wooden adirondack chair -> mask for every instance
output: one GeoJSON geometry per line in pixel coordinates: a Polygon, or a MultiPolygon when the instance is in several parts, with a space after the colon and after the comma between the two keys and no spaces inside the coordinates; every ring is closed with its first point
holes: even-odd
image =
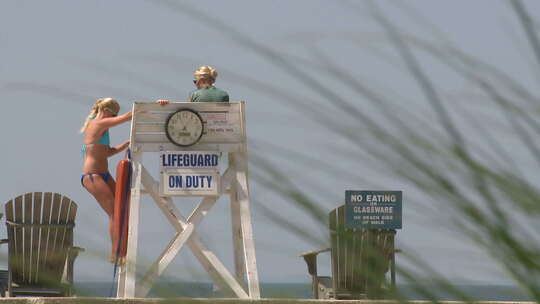
{"type": "Polygon", "coordinates": [[[67,197],[57,193],[49,193],[35,192],[21,195],[5,203],[5,209],[8,239],[1,241],[8,244],[8,280],[7,287],[9,296],[30,296],[34,295],[45,296],[62,296],[71,295],[72,291],[74,260],[83,249],[73,246],[73,232],[74,222],[78,205],[67,197]]]}
{"type": "Polygon", "coordinates": [[[331,247],[323,249],[307,252],[301,254],[307,264],[309,273],[312,277],[313,298],[324,299],[334,298],[339,299],[380,298],[384,296],[384,287],[386,280],[386,273],[391,269],[391,287],[395,286],[395,257],[394,240],[395,230],[367,229],[346,229],[345,224],[345,206],[340,206],[329,213],[329,223],[331,242],[331,247]],[[317,275],[317,255],[326,251],[331,251],[332,277],[317,275]]]}

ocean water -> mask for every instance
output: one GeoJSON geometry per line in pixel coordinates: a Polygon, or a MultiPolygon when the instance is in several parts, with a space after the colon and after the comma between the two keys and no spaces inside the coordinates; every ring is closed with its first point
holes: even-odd
{"type": "MultiPolygon", "coordinates": [[[[150,293],[148,297],[161,297],[165,298],[182,297],[205,298],[223,297],[219,292],[214,291],[211,283],[173,281],[163,281],[157,283],[150,293]]],[[[532,301],[533,299],[517,287],[501,285],[458,285],[459,290],[470,297],[475,300],[494,301],[532,301]]],[[[264,298],[312,298],[311,285],[302,283],[261,283],[261,296],[264,298]]],[[[79,282],[75,286],[77,296],[110,297],[115,294],[115,287],[112,283],[94,282],[79,282]]],[[[397,285],[398,290],[407,300],[431,300],[416,291],[416,286],[410,285],[397,285]]],[[[456,295],[443,290],[437,290],[428,286],[421,286],[428,289],[436,296],[437,300],[462,300],[456,295]]]]}

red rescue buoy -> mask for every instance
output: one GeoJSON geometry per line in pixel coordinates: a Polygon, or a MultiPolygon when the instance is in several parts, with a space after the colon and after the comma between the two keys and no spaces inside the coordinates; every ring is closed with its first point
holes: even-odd
{"type": "Polygon", "coordinates": [[[113,221],[113,236],[116,241],[113,245],[113,253],[116,261],[126,256],[127,250],[127,238],[129,214],[129,206],[131,182],[131,174],[132,166],[129,157],[129,151],[128,151],[125,158],[119,162],[116,168],[116,182],[113,221]]]}

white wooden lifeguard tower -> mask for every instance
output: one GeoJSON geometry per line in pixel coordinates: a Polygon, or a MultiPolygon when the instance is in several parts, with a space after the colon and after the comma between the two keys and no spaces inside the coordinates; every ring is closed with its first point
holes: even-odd
{"type": "Polygon", "coordinates": [[[183,247],[187,245],[221,291],[233,297],[259,299],[260,294],[250,210],[250,199],[247,172],[247,156],[244,102],[210,103],[175,102],[164,106],[154,103],[137,102],[133,105],[134,116],[131,126],[131,147],[133,168],[131,189],[128,240],[126,262],[119,270],[117,297],[123,298],[146,297],[153,284],[183,247]],[[175,235],[168,245],[142,278],[137,281],[136,274],[139,222],[144,222],[146,218],[140,218],[140,197],[147,193],[153,200],[176,231],[175,235]],[[210,251],[197,234],[197,227],[221,195],[230,196],[235,273],[231,274],[214,253],[210,251]],[[183,216],[173,202],[174,196],[195,196],[203,199],[188,218],[183,216]],[[144,152],[160,153],[160,157],[152,157],[149,161],[160,162],[160,177],[157,182],[143,165],[142,157],[144,152]],[[229,166],[222,174],[215,163],[216,154],[228,153],[229,166]]]}

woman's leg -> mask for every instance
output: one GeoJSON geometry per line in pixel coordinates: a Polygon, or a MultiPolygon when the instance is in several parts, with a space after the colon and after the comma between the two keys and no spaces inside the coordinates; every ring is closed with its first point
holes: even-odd
{"type": "MultiPolygon", "coordinates": [[[[85,176],[83,179],[83,184],[88,191],[93,195],[99,204],[108,216],[109,220],[109,231],[110,237],[112,244],[111,249],[114,255],[116,251],[117,240],[117,236],[113,232],[114,199],[114,192],[108,182],[106,183],[103,179],[99,174],[92,174],[92,176],[85,176]]],[[[113,179],[110,177],[109,181],[113,179]]]]}
{"type": "MultiPolygon", "coordinates": [[[[113,228],[113,234],[112,243],[111,250],[112,248],[111,256],[111,262],[113,262],[112,257],[117,258],[118,248],[120,244],[120,240],[122,233],[122,231],[116,231],[116,233],[114,233],[114,226],[113,228]]],[[[116,183],[112,176],[109,176],[107,183],[110,189],[115,196],[116,194],[116,183]]],[[[121,257],[120,259],[113,261],[120,264],[123,264],[124,262],[121,257]]],[[[113,201],[113,215],[114,213],[114,199],[113,201]]],[[[112,220],[113,224],[114,225],[114,220],[113,222],[112,220]]]]}
{"type": "Polygon", "coordinates": [[[113,177],[112,176],[108,176],[110,177],[108,178],[107,183],[112,193],[114,194],[116,190],[116,183],[113,177]]]}

